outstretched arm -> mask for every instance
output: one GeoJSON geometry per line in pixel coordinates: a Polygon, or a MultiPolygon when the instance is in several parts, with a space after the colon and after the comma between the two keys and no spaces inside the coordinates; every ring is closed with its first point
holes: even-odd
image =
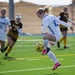
{"type": "Polygon", "coordinates": [[[68,18],[68,22],[71,22],[73,26],[74,25],[75,26],[74,20],[73,22],[72,20],[68,18]]]}

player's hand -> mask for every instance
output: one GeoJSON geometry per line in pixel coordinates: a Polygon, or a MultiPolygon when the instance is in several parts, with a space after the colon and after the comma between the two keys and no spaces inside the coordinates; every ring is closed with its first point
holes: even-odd
{"type": "Polygon", "coordinates": [[[75,23],[73,23],[71,24],[75,26],[75,23]]]}
{"type": "Polygon", "coordinates": [[[70,28],[73,32],[73,26],[72,26],[70,28]]]}
{"type": "Polygon", "coordinates": [[[10,27],[9,29],[11,32],[12,28],[12,27],[10,27]]]}

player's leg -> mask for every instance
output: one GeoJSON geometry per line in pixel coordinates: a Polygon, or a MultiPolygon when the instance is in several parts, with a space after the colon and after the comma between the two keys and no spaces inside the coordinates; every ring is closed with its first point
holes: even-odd
{"type": "Polygon", "coordinates": [[[68,48],[70,48],[66,46],[67,44],[67,31],[65,31],[61,34],[63,34],[64,40],[64,49],[68,48]]]}
{"type": "MultiPolygon", "coordinates": [[[[42,52],[42,55],[46,54],[49,50],[47,46],[48,46],[49,42],[52,43],[50,42],[53,41],[55,42],[56,39],[54,35],[52,34],[46,34],[43,36],[44,44],[45,48],[44,49],[42,52]],[[51,41],[49,41],[49,40],[50,40],[51,41]]],[[[53,44],[51,44],[50,49],[52,45],[53,47],[53,44]]]]}
{"type": "Polygon", "coordinates": [[[11,40],[11,42],[6,51],[5,56],[6,57],[7,57],[9,53],[12,49],[15,43],[15,41],[11,40]]]}
{"type": "MultiPolygon", "coordinates": [[[[61,65],[58,61],[56,57],[53,52],[50,51],[50,49],[56,42],[56,36],[52,34],[46,34],[43,39],[46,40],[48,40],[47,49],[46,51],[45,49],[47,56],[48,54],[49,58],[51,58],[54,62],[55,63],[53,69],[51,70],[54,70],[59,66],[61,65]]],[[[44,45],[45,45],[45,44],[44,43],[44,45]]]]}
{"type": "Polygon", "coordinates": [[[7,41],[7,43],[4,49],[4,51],[6,51],[11,42],[12,38],[8,36],[7,41]]]}
{"type": "MultiPolygon", "coordinates": [[[[57,43],[57,47],[60,48],[60,44],[64,39],[64,37],[61,37],[59,41],[57,43]]],[[[63,34],[64,28],[60,27],[60,30],[63,36],[63,34]]]]}
{"type": "Polygon", "coordinates": [[[60,48],[60,44],[64,39],[64,37],[61,37],[59,41],[57,43],[57,47],[60,48]]]}
{"type": "Polygon", "coordinates": [[[1,51],[3,54],[4,51],[5,41],[0,41],[1,43],[1,51]]]}
{"type": "Polygon", "coordinates": [[[6,35],[5,33],[1,34],[0,33],[0,38],[1,50],[0,48],[1,52],[4,52],[5,43],[6,35]]]}

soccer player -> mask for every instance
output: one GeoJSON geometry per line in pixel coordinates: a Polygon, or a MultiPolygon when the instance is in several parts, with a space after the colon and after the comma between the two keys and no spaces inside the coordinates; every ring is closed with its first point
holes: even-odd
{"type": "Polygon", "coordinates": [[[58,25],[61,24],[67,27],[70,27],[73,31],[73,27],[68,24],[64,22],[59,20],[56,16],[50,14],[50,15],[46,13],[45,15],[46,10],[42,8],[37,9],[37,12],[36,13],[39,18],[42,19],[42,30],[44,43],[45,47],[43,51],[42,50],[42,55],[48,54],[46,55],[50,56],[48,57],[51,58],[54,62],[55,63],[53,68],[51,69],[54,70],[60,66],[61,65],[59,61],[57,59],[53,52],[50,51],[51,47],[54,45],[55,45],[56,42],[60,39],[61,35],[60,29],[58,25]],[[46,29],[50,30],[48,31],[50,32],[46,33],[46,29]]]}
{"type": "Polygon", "coordinates": [[[11,28],[8,32],[7,34],[8,38],[8,41],[6,47],[5,46],[4,51],[6,51],[5,56],[5,58],[8,58],[8,55],[9,53],[12,49],[16,42],[18,38],[19,33],[22,33],[22,29],[21,16],[22,15],[18,14],[17,13],[16,18],[15,20],[10,20],[11,24],[11,28]]]}
{"type": "Polygon", "coordinates": [[[11,25],[10,22],[9,18],[6,17],[6,8],[2,8],[0,11],[0,15],[1,13],[0,18],[0,38],[1,50],[0,48],[1,52],[5,52],[3,50],[5,45],[6,33],[6,28],[8,25],[9,29],[11,25]]]}
{"type": "MultiPolygon", "coordinates": [[[[60,26],[60,30],[63,36],[57,43],[57,47],[60,48],[60,44],[63,40],[64,42],[64,48],[63,46],[64,49],[68,48],[70,48],[66,46],[67,40],[67,34],[68,28],[64,26],[63,27],[61,23],[60,26]]],[[[75,23],[73,21],[69,19],[68,8],[66,7],[64,7],[62,12],[59,14],[58,18],[62,21],[67,22],[71,22],[73,24],[75,23]]]]}

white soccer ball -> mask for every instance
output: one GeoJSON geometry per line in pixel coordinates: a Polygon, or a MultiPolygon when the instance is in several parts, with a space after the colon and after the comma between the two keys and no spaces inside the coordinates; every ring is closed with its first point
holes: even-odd
{"type": "Polygon", "coordinates": [[[44,44],[40,42],[38,42],[35,46],[35,50],[39,52],[41,52],[44,48],[44,44]]]}

